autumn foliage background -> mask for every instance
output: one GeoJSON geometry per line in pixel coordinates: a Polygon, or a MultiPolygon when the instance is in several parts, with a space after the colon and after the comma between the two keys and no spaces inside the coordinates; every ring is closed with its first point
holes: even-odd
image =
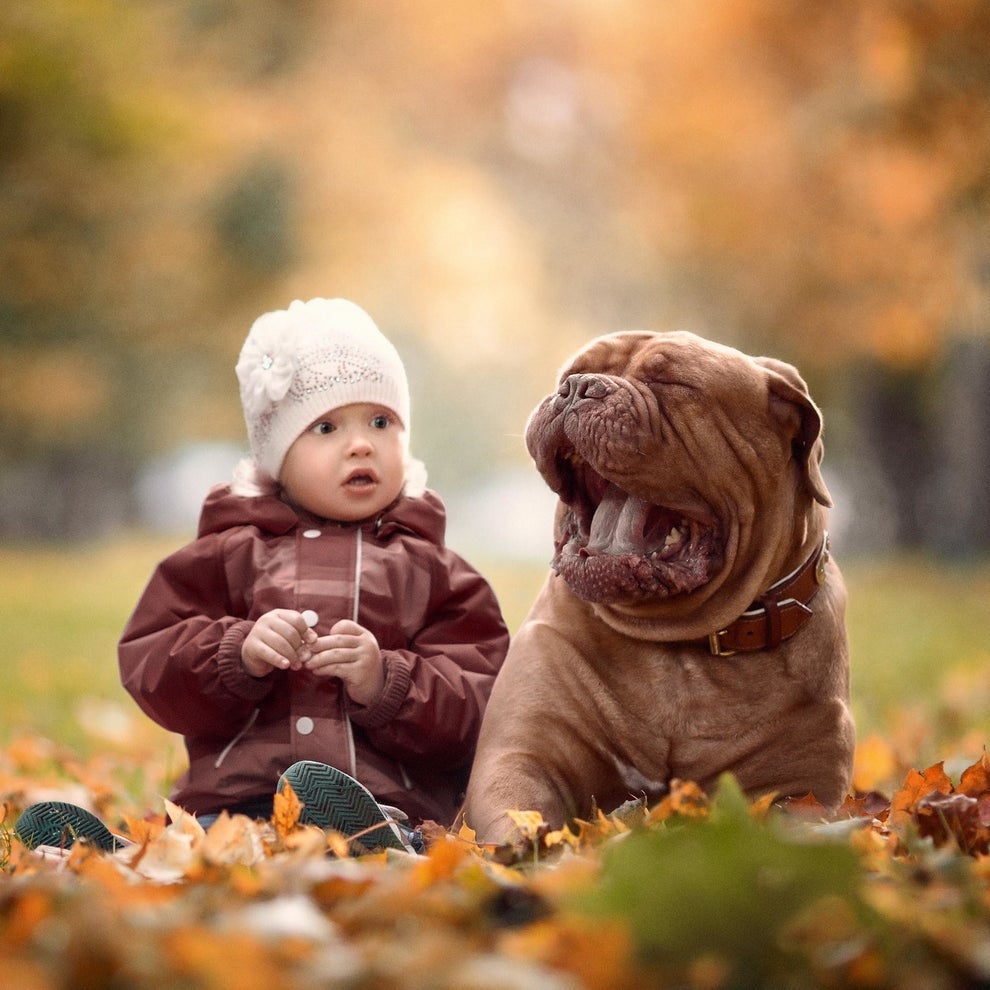
{"type": "Polygon", "coordinates": [[[5,661],[0,707],[0,798],[3,802],[0,953],[17,987],[178,985],[489,986],[765,985],[952,986],[990,980],[986,743],[990,709],[985,632],[990,581],[990,8],[981,0],[669,1],[237,0],[13,0],[0,8],[0,612],[5,661]],[[854,796],[834,823],[808,803],[781,820],[765,803],[678,786],[669,801],[554,836],[532,820],[527,851],[487,850],[439,829],[420,863],[338,859],[286,813],[266,828],[235,820],[204,836],[190,820],[165,830],[163,798],[182,765],[181,745],[140,717],[117,683],[114,642],[156,560],[190,536],[192,520],[171,511],[227,475],[244,439],[231,366],[250,321],[296,297],[341,294],[362,303],[398,345],[413,379],[414,448],[450,505],[452,538],[491,579],[514,629],[543,577],[549,514],[520,441],[524,420],[569,352],[597,333],[628,327],[683,328],[798,364],[825,413],[833,544],[849,583],[854,708],[860,732],[854,796]],[[138,861],[79,851],[59,865],[28,855],[9,834],[20,807],[51,795],[83,803],[140,840],[138,861]]]}

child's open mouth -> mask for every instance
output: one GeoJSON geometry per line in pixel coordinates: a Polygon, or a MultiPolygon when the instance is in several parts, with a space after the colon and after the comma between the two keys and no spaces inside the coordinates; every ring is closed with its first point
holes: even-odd
{"type": "Polygon", "coordinates": [[[374,486],[378,482],[373,474],[369,472],[356,472],[348,477],[344,485],[349,488],[360,489],[374,486]]]}

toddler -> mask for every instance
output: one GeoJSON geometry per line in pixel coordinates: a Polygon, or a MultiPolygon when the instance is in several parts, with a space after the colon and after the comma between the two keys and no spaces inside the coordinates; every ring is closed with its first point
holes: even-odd
{"type": "Polygon", "coordinates": [[[508,635],[492,590],[477,572],[444,545],[445,511],[439,496],[423,487],[424,470],[409,454],[410,401],[406,376],[399,354],[360,307],[344,299],[315,299],[261,316],[251,328],[236,367],[252,457],[238,466],[233,483],[215,487],[205,499],[196,539],[159,564],[124,630],[118,649],[122,683],[152,720],[184,737],[190,763],[171,799],[207,825],[222,811],[269,817],[274,786],[289,782],[304,803],[303,819],[350,834],[367,831],[365,846],[407,845],[424,819],[451,825],[458,809],[490,689],[506,652],[508,635]]]}

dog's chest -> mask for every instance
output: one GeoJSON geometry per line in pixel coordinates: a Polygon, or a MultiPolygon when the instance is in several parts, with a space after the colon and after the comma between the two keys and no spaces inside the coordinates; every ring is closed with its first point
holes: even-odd
{"type": "MultiPolygon", "coordinates": [[[[800,685],[787,674],[784,658],[771,653],[723,658],[711,657],[696,647],[657,649],[655,645],[644,645],[637,662],[628,654],[606,674],[606,706],[612,711],[603,711],[603,723],[619,721],[629,738],[634,738],[648,750],[653,747],[651,741],[729,734],[738,731],[740,726],[771,720],[781,709],[795,703],[801,693],[800,685]]],[[[643,753],[629,754],[635,763],[643,753]]]]}

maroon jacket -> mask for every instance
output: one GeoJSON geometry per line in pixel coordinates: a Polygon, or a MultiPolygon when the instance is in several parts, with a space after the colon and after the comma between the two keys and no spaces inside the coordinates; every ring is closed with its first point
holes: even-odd
{"type": "Polygon", "coordinates": [[[123,633],[118,649],[122,683],[152,720],[185,737],[190,766],[175,788],[172,800],[190,812],[206,813],[271,796],[281,773],[296,760],[307,759],[329,763],[355,776],[383,803],[400,807],[413,819],[453,822],[491,688],[508,646],[508,635],[492,590],[477,572],[444,545],[445,511],[437,494],[402,498],[373,521],[343,525],[302,515],[275,496],[235,497],[226,485],[213,488],[204,504],[197,539],[164,560],[155,571],[123,633]],[[257,680],[244,671],[239,652],[254,620],[275,607],[316,611],[322,636],[341,618],[356,618],[374,633],[382,650],[386,677],[382,697],[368,708],[351,702],[337,678],[318,678],[306,671],[277,671],[257,680]]]}

